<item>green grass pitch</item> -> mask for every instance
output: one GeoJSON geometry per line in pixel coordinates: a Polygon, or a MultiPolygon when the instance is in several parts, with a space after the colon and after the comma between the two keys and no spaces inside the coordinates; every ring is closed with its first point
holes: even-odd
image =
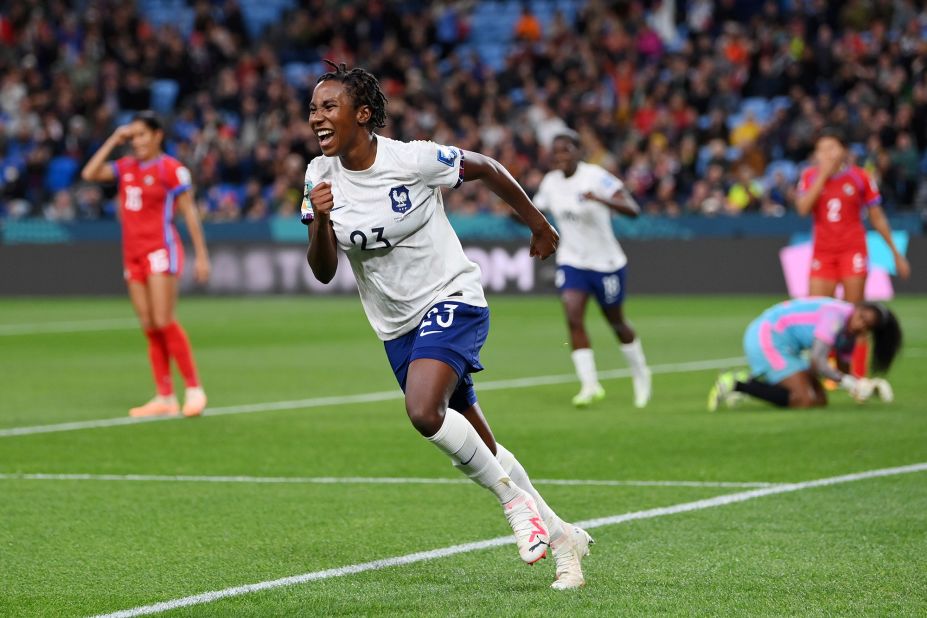
{"type": "MultiPolygon", "coordinates": [[[[489,492],[467,483],[258,483],[253,477],[386,477],[460,480],[446,458],[416,434],[407,420],[383,351],[355,299],[306,299],[185,298],[179,305],[213,409],[230,413],[199,418],[10,435],[9,429],[118,418],[152,394],[143,335],[133,325],[127,299],[2,300],[0,308],[0,616],[86,616],[124,610],[198,594],[500,537],[510,531],[489,492]],[[125,476],[240,476],[242,482],[135,480],[125,476]],[[342,397],[385,392],[369,402],[344,403],[342,397]],[[41,475],[93,475],[87,478],[37,478],[41,475]]],[[[479,397],[499,441],[514,451],[535,479],[698,481],[701,485],[536,484],[550,504],[568,521],[602,518],[750,490],[720,483],[788,483],[927,462],[927,298],[906,297],[893,302],[906,332],[906,347],[891,375],[897,401],[859,406],[837,391],[828,410],[806,412],[778,411],[755,403],[709,415],[704,398],[718,370],[740,355],[743,329],[774,297],[632,297],[626,306],[656,373],[653,399],[646,411],[632,408],[629,379],[608,379],[606,401],[580,412],[569,405],[578,385],[561,378],[527,387],[504,380],[572,374],[561,311],[555,298],[492,297],[492,327],[477,382],[491,385],[479,397]]],[[[927,470],[766,496],[749,501],[594,528],[593,553],[585,562],[588,586],[569,593],[552,592],[553,559],[526,568],[510,545],[260,591],[167,611],[168,616],[439,615],[443,616],[860,615],[922,616],[927,614],[927,470]]],[[[625,362],[596,310],[588,316],[600,371],[621,369],[625,362]]]]}

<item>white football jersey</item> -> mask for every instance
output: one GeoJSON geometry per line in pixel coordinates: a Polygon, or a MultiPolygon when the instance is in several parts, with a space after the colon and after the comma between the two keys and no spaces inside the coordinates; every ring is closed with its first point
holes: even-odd
{"type": "Polygon", "coordinates": [[[612,213],[611,209],[597,201],[583,198],[587,191],[604,198],[610,198],[625,185],[620,180],[598,165],[581,162],[572,176],[566,178],[561,170],[554,170],[545,175],[533,200],[539,209],[549,212],[555,220],[561,237],[556,256],[556,264],[602,272],[613,272],[626,265],[627,259],[614,234],[611,221],[612,213]]]}
{"type": "Polygon", "coordinates": [[[347,255],[356,279],[361,300],[369,321],[381,340],[395,339],[416,327],[428,309],[436,303],[450,298],[475,306],[487,306],[481,283],[480,268],[465,256],[460,242],[445,214],[441,187],[457,187],[463,180],[463,154],[459,149],[424,141],[403,142],[377,135],[377,152],[373,166],[363,171],[346,170],[338,157],[318,156],[308,164],[305,180],[309,188],[324,181],[331,182],[334,201],[331,216],[338,245],[347,255]]]}

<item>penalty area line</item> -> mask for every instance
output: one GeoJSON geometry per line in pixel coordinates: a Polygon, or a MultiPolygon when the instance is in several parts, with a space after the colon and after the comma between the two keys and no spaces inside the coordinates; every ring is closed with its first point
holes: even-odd
{"type": "Polygon", "coordinates": [[[75,321],[68,321],[29,323],[22,323],[0,324],[0,336],[10,336],[40,334],[56,334],[135,329],[139,328],[139,321],[135,318],[112,318],[110,319],[94,319],[75,321]]]}
{"type": "MultiPolygon", "coordinates": [[[[103,474],[64,473],[0,473],[0,480],[73,481],[146,482],[181,482],[235,484],[307,484],[330,485],[370,484],[379,485],[419,484],[444,485],[471,485],[473,481],[464,478],[384,477],[270,477],[248,476],[180,475],[103,474]]],[[[755,482],[668,480],[617,480],[585,479],[533,479],[534,484],[565,486],[646,487],[738,488],[775,486],[783,483],[755,482]]]]}
{"type": "MultiPolygon", "coordinates": [[[[180,608],[209,603],[228,598],[316,581],[417,563],[511,544],[515,541],[511,535],[398,556],[357,564],[307,573],[245,585],[237,586],[94,616],[94,618],[129,618],[155,614],[180,608]]],[[[871,470],[862,472],[807,481],[761,488],[663,507],[576,522],[578,526],[589,529],[707,509],[751,500],[762,497],[842,484],[861,480],[927,471],[927,462],[904,466],[871,470]]]]}
{"type": "MultiPolygon", "coordinates": [[[[203,415],[207,417],[238,414],[254,413],[366,403],[400,399],[404,396],[398,388],[396,390],[373,392],[354,395],[329,396],[305,399],[207,408],[203,415]]],[[[176,416],[141,418],[121,417],[0,429],[0,438],[138,424],[162,421],[184,420],[182,416],[176,416]]],[[[571,383],[576,381],[576,374],[557,374],[481,382],[475,384],[477,391],[501,390],[571,383]]],[[[653,374],[667,374],[693,372],[725,368],[743,363],[743,356],[719,359],[653,365],[649,368],[653,374]]],[[[631,375],[627,368],[599,372],[600,380],[626,378],[631,375]]]]}

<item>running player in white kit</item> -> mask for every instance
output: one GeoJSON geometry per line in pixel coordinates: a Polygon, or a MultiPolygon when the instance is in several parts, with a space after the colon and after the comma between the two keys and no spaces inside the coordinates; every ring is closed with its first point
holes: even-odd
{"type": "Polygon", "coordinates": [[[332,64],[334,71],[321,75],[310,102],[309,122],[324,156],[313,159],[306,170],[302,221],[309,225],[308,261],[314,275],[323,283],[332,280],[338,266],[337,248],[345,252],[351,264],[368,321],[384,344],[390,364],[405,395],[406,412],[417,430],[447,455],[461,472],[496,495],[513,530],[521,558],[530,565],[544,557],[551,546],[557,570],[553,588],[563,590],[585,585],[580,563],[592,540],[584,530],[560,520],[536,491],[519,461],[495,440],[478,403],[470,374],[482,370],[478,354],[488,333],[489,313],[481,284],[480,269],[466,257],[444,211],[441,187],[458,187],[462,182],[480,179],[519,214],[532,230],[530,254],[545,259],[557,249],[558,235],[507,171],[497,161],[476,153],[424,141],[402,142],[375,135],[374,128],[385,126],[385,98],[375,77],[365,70],[332,64]]]}
{"type": "Polygon", "coordinates": [[[555,137],[552,146],[552,161],[554,169],[545,175],[534,198],[537,207],[551,214],[556,221],[561,235],[561,243],[556,256],[557,266],[556,282],[566,315],[572,348],[572,358],[582,389],[573,399],[574,406],[584,407],[604,398],[605,392],[598,380],[594,357],[584,323],[586,305],[590,295],[594,296],[619,340],[631,371],[635,406],[642,409],[648,403],[651,393],[651,376],[639,338],[623,316],[627,259],[613,232],[611,218],[613,212],[632,217],[638,217],[640,208],[620,180],[599,166],[581,161],[579,138],[575,132],[567,130],[555,137]]]}

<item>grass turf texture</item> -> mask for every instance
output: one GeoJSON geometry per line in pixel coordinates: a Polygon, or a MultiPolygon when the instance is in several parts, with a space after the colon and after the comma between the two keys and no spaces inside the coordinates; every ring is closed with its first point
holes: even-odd
{"type": "MultiPolygon", "coordinates": [[[[769,496],[748,502],[596,529],[586,589],[566,594],[549,591],[553,560],[527,569],[510,546],[263,592],[169,612],[179,616],[408,614],[466,615],[794,614],[923,615],[927,610],[927,472],[769,496]]],[[[66,616],[112,611],[218,589],[500,536],[509,530],[490,494],[472,485],[281,485],[0,479],[0,615],[66,616]]],[[[857,406],[839,391],[824,412],[778,411],[756,404],[714,414],[704,412],[705,396],[716,370],[655,375],[653,402],[644,412],[633,409],[629,379],[606,381],[607,400],[582,412],[569,406],[575,383],[486,391],[480,400],[496,433],[536,478],[789,482],[927,461],[927,416],[923,411],[923,374],[927,364],[927,299],[906,297],[893,303],[906,332],[906,351],[891,374],[897,402],[857,406]]],[[[396,400],[0,438],[0,473],[52,473],[289,476],[404,476],[457,478],[447,459],[416,435],[396,400]]],[[[180,307],[213,407],[382,391],[396,388],[381,346],[369,329],[356,299],[186,299],[180,307]]],[[[0,428],[122,416],[152,392],[143,335],[124,321],[131,316],[127,299],[7,300],[0,302],[0,333],[5,325],[116,320],[114,330],[0,335],[0,428]]],[[[634,298],[626,305],[653,365],[739,356],[743,329],[774,297],[634,298]]],[[[551,298],[492,298],[493,324],[477,382],[572,372],[559,305],[551,298]]],[[[702,487],[617,487],[538,485],[553,507],[570,520],[586,519],[693,501],[741,489],[702,487]]],[[[624,366],[621,354],[595,310],[588,318],[600,371],[624,366]]]]}

